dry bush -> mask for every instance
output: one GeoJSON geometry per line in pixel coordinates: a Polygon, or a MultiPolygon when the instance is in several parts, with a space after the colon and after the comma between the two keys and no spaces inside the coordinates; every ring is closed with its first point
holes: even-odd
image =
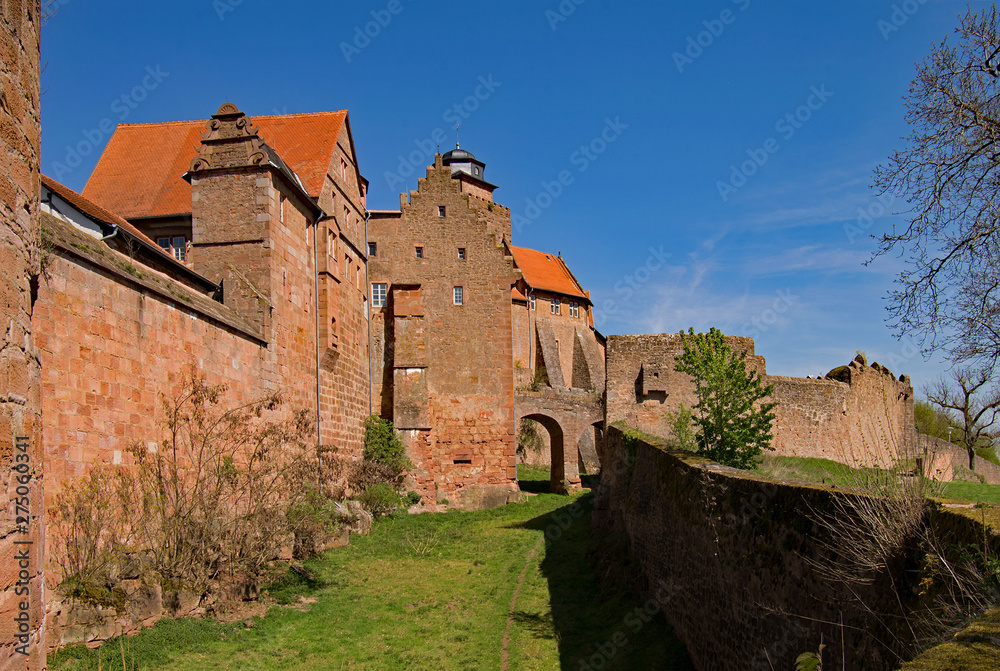
{"type": "MultiPolygon", "coordinates": [[[[229,409],[221,405],[226,386],[207,384],[202,378],[191,377],[177,397],[164,400],[164,439],[150,447],[138,442],[129,449],[135,464],[127,468],[98,467],[60,499],[61,559],[67,578],[79,581],[95,581],[110,586],[116,575],[114,567],[127,553],[143,553],[147,578],[202,594],[222,584],[252,597],[278,548],[297,539],[296,532],[315,536],[331,531],[330,498],[319,494],[318,452],[306,442],[312,428],[304,411],[285,421],[275,421],[270,414],[282,404],[277,393],[229,409]]],[[[319,545],[315,538],[301,547],[319,545]]]]}
{"type": "Polygon", "coordinates": [[[821,543],[820,559],[808,560],[824,578],[847,585],[862,607],[884,622],[895,620],[899,627],[885,628],[895,639],[897,648],[913,653],[925,648],[961,628],[997,601],[997,580],[1000,568],[976,547],[965,548],[943,543],[930,525],[929,516],[932,504],[927,497],[940,494],[940,484],[909,474],[872,469],[860,471],[852,485],[853,492],[842,492],[831,497],[830,510],[812,512],[811,518],[819,525],[826,540],[821,543]],[[877,583],[894,592],[899,612],[881,613],[877,604],[866,602],[865,591],[852,586],[877,583]]]}

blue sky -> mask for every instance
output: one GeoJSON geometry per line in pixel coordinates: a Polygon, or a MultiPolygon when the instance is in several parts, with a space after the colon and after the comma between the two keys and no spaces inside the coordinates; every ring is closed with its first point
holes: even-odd
{"type": "Polygon", "coordinates": [[[598,328],[606,334],[674,332],[690,326],[752,336],[774,375],[818,375],[851,359],[858,348],[921,386],[947,369],[940,361],[922,359],[909,339],[897,340],[887,326],[884,297],[901,262],[891,257],[865,267],[874,245],[869,236],[888,229],[907,206],[870,191],[871,174],[907,134],[901,97],[930,46],[952,33],[967,3],[948,0],[805,2],[749,0],[613,3],[608,0],[509,0],[503,3],[401,0],[311,3],[265,0],[175,0],[169,3],[64,0],[42,32],[42,171],[82,190],[114,124],[206,118],[227,100],[251,115],[349,109],[362,173],[371,181],[369,208],[395,209],[399,192],[415,188],[438,138],[443,152],[452,147],[459,117],[461,144],[487,163],[486,178],[499,186],[495,196],[515,214],[514,244],[561,253],[597,304],[598,328]]]}

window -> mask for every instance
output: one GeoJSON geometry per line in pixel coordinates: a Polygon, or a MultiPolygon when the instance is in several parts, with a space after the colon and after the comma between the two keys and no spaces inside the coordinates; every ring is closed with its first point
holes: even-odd
{"type": "Polygon", "coordinates": [[[550,312],[553,314],[560,314],[560,300],[554,297],[550,299],[550,312]]]}
{"type": "Polygon", "coordinates": [[[387,283],[372,283],[371,298],[373,308],[374,307],[383,307],[386,305],[387,287],[387,283]]]}
{"type": "Polygon", "coordinates": [[[333,259],[335,265],[336,255],[336,237],[334,232],[328,229],[327,244],[327,248],[328,256],[333,259]]]}
{"type": "Polygon", "coordinates": [[[355,268],[355,285],[359,290],[362,289],[361,274],[361,266],[360,262],[355,268]]]}
{"type": "Polygon", "coordinates": [[[186,238],[183,236],[176,236],[171,239],[172,254],[175,259],[182,262],[186,261],[186,238]]]}
{"type": "Polygon", "coordinates": [[[377,246],[376,242],[368,242],[368,255],[371,257],[375,257],[377,254],[377,246]]]}
{"type": "Polygon", "coordinates": [[[348,172],[348,165],[345,159],[341,159],[341,170],[342,178],[346,180],[348,172]]]}
{"type": "Polygon", "coordinates": [[[453,301],[454,305],[463,305],[464,297],[463,287],[459,286],[453,287],[453,301]]]}
{"type": "Polygon", "coordinates": [[[535,311],[536,307],[536,298],[534,294],[533,293],[529,295],[530,309],[535,311]]]}
{"type": "Polygon", "coordinates": [[[173,237],[158,237],[156,240],[157,244],[167,253],[174,257],[177,260],[182,262],[186,261],[186,238],[183,236],[175,236],[173,237]]]}
{"type": "Polygon", "coordinates": [[[348,254],[344,254],[343,271],[343,275],[345,278],[349,278],[349,270],[350,258],[348,254]]]}
{"type": "Polygon", "coordinates": [[[438,206],[437,210],[438,216],[439,217],[445,217],[446,215],[446,206],[438,206]]]}
{"type": "Polygon", "coordinates": [[[425,249],[421,246],[416,246],[415,249],[415,258],[420,259],[424,258],[423,253],[423,249],[425,249]]]}
{"type": "Polygon", "coordinates": [[[578,303],[574,302],[570,302],[570,317],[579,317],[578,303]]]}
{"type": "Polygon", "coordinates": [[[465,260],[466,258],[466,249],[464,248],[458,248],[458,259],[461,260],[465,260]]]}
{"type": "Polygon", "coordinates": [[[282,193],[279,197],[279,221],[283,223],[285,219],[284,217],[286,197],[282,193]]]}

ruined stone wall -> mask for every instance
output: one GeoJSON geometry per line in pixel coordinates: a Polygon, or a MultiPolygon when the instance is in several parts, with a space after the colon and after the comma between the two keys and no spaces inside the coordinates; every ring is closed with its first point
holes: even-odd
{"type": "Polygon", "coordinates": [[[534,372],[533,359],[533,317],[528,303],[520,301],[514,301],[511,306],[512,314],[512,331],[514,366],[514,381],[515,389],[524,389],[530,387],[533,381],[534,372]]]}
{"type": "Polygon", "coordinates": [[[777,454],[785,456],[826,458],[853,466],[892,467],[897,461],[915,456],[915,433],[913,415],[913,391],[908,378],[897,380],[885,369],[854,361],[842,371],[847,381],[827,379],[807,379],[767,376],[765,382],[775,385],[773,399],[777,403],[773,445],[777,454]]]}
{"type": "MultiPolygon", "coordinates": [[[[674,370],[675,359],[683,352],[683,345],[679,334],[662,334],[658,335],[609,336],[607,343],[607,372],[606,421],[608,425],[625,419],[629,424],[654,435],[669,436],[669,424],[665,414],[677,409],[681,403],[690,408],[695,405],[694,384],[690,377],[674,370]]],[[[727,336],[725,341],[734,351],[747,353],[747,367],[761,374],[765,373],[765,360],[754,354],[754,344],[751,338],[727,336]]]]}
{"type": "MultiPolygon", "coordinates": [[[[913,572],[895,586],[886,574],[874,574],[870,584],[846,584],[828,581],[816,566],[831,559],[829,529],[814,522],[817,512],[830,511],[836,497],[857,496],[841,490],[793,485],[756,477],[687,455],[666,451],[656,439],[626,435],[619,427],[610,427],[601,450],[602,479],[594,500],[593,531],[605,540],[605,548],[622,548],[610,561],[627,563],[627,574],[639,577],[639,588],[661,611],[684,642],[696,669],[729,669],[737,659],[739,669],[791,669],[799,653],[817,650],[821,640],[837,653],[824,656],[824,669],[895,669],[913,651],[911,633],[900,617],[916,605],[913,600],[921,576],[913,572]],[[840,662],[843,649],[847,665],[840,662]]],[[[964,516],[961,511],[933,510],[928,521],[942,543],[989,543],[991,553],[1000,550],[1000,534],[982,528],[976,515],[964,516]]]]}
{"type": "Polygon", "coordinates": [[[964,448],[944,440],[918,432],[916,436],[916,454],[922,465],[924,475],[930,479],[947,482],[959,479],[976,481],[981,477],[985,484],[1000,485],[1000,466],[977,456],[975,460],[975,474],[968,472],[968,453],[964,448]]]}
{"type": "MultiPolygon", "coordinates": [[[[727,336],[726,341],[734,350],[747,353],[748,368],[762,374],[765,384],[774,384],[773,401],[778,403],[773,428],[775,453],[784,456],[827,458],[854,466],[893,466],[898,460],[914,457],[913,391],[907,376],[897,380],[882,366],[855,361],[839,370],[842,380],[796,378],[766,375],[766,361],[754,353],[754,344],[751,338],[727,336]]],[[[622,420],[653,435],[670,436],[667,414],[683,404],[690,409],[695,404],[694,385],[689,376],[674,371],[675,361],[684,349],[679,334],[638,336],[610,336],[607,347],[607,424],[622,420]]]]}
{"type": "Polygon", "coordinates": [[[0,670],[43,669],[45,664],[43,617],[44,597],[42,570],[44,548],[43,476],[40,367],[31,321],[33,307],[32,280],[40,262],[38,245],[39,87],[39,31],[40,3],[36,0],[3,3],[0,19],[0,85],[3,94],[0,109],[2,168],[0,172],[0,246],[0,305],[2,309],[0,356],[0,485],[3,505],[0,509],[0,670]]]}
{"type": "Polygon", "coordinates": [[[501,241],[487,231],[478,211],[485,203],[462,192],[438,157],[398,215],[374,216],[369,223],[369,240],[376,243],[378,253],[369,260],[370,282],[389,285],[389,305],[376,311],[372,336],[382,349],[372,357],[393,370],[373,382],[380,397],[375,404],[384,410],[391,405],[394,421],[407,439],[410,456],[416,466],[412,474],[412,484],[432,510],[440,500],[464,507],[485,506],[481,493],[492,490],[505,500],[508,493],[516,490],[511,298],[511,287],[516,278],[511,257],[505,255],[501,241]],[[463,287],[463,305],[454,305],[454,287],[463,287]],[[439,207],[445,206],[445,217],[439,216],[439,207]],[[465,258],[460,258],[458,248],[465,249],[465,258]]]}

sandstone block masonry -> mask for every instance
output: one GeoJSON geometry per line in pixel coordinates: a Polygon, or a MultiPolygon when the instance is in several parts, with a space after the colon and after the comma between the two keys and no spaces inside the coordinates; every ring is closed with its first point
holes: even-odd
{"type": "MultiPolygon", "coordinates": [[[[900,460],[915,457],[915,433],[913,421],[913,390],[907,375],[896,379],[888,370],[876,363],[869,366],[862,357],[831,372],[834,376],[823,379],[797,378],[767,375],[765,359],[754,354],[754,342],[751,338],[727,336],[726,341],[734,351],[746,353],[747,368],[761,374],[765,383],[774,385],[773,399],[776,403],[773,446],[777,455],[826,458],[855,466],[892,466],[900,460]]],[[[608,424],[623,420],[630,425],[655,435],[670,436],[668,414],[683,404],[690,409],[696,402],[691,378],[674,370],[676,359],[684,349],[679,334],[633,336],[610,336],[607,345],[607,372],[606,420],[608,424]]]]}
{"type": "Polygon", "coordinates": [[[39,93],[39,39],[40,3],[36,0],[3,3],[0,18],[0,152],[0,262],[0,335],[0,516],[0,670],[43,669],[45,664],[43,617],[44,590],[41,569],[44,550],[43,470],[39,356],[34,342],[31,320],[40,256],[38,241],[39,93]]]}
{"type": "Polygon", "coordinates": [[[514,398],[510,292],[517,275],[503,239],[510,231],[509,210],[463,190],[463,184],[438,155],[417,188],[397,212],[373,212],[369,224],[369,271],[373,301],[372,334],[372,393],[383,416],[391,417],[405,437],[414,466],[411,485],[423,496],[424,506],[433,510],[442,505],[476,508],[503,502],[516,490],[514,398]]]}
{"type": "MultiPolygon", "coordinates": [[[[816,486],[800,486],[756,477],[681,453],[671,453],[655,440],[626,435],[619,427],[610,427],[602,447],[602,478],[594,502],[593,531],[623,552],[610,561],[627,561],[627,572],[665,616],[685,644],[696,669],[792,669],[800,653],[817,649],[821,641],[828,645],[823,668],[839,671],[895,669],[916,648],[913,631],[902,617],[928,605],[919,601],[921,574],[911,569],[896,572],[891,581],[885,571],[873,572],[869,584],[831,582],[819,566],[838,559],[830,548],[830,530],[815,522],[817,513],[834,510],[833,500],[858,494],[816,486]]],[[[944,547],[964,543],[992,554],[1000,550],[1000,534],[980,524],[980,516],[957,511],[932,509],[926,522],[944,547]]],[[[983,636],[979,648],[985,654],[996,654],[996,648],[983,636]]]]}

